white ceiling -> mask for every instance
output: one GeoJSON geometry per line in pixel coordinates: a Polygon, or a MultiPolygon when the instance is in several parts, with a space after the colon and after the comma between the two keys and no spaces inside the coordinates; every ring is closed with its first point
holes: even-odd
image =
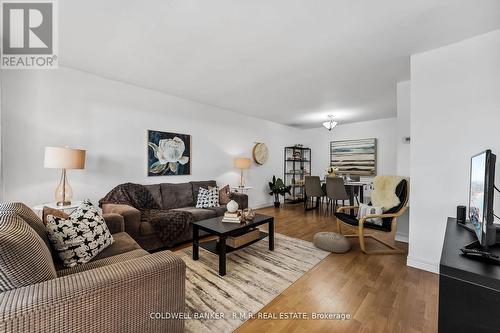
{"type": "Polygon", "coordinates": [[[81,70],[269,120],[305,128],[321,126],[329,114],[334,114],[341,123],[384,118],[396,116],[395,82],[409,79],[409,55],[500,28],[500,0],[245,0],[151,0],[145,1],[105,0],[59,0],[59,33],[60,65],[81,70]]]}

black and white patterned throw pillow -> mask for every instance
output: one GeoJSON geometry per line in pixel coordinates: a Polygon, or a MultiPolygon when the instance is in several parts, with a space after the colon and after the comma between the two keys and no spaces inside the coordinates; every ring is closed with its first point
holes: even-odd
{"type": "Polygon", "coordinates": [[[219,207],[219,191],[218,187],[211,187],[210,189],[200,188],[199,190],[196,207],[198,208],[202,208],[219,207]]]}
{"type": "Polygon", "coordinates": [[[204,188],[199,188],[196,207],[199,208],[203,208],[207,206],[208,204],[208,190],[204,188]]]}
{"type": "Polygon", "coordinates": [[[47,215],[47,223],[46,227],[50,242],[63,262],[64,266],[71,267],[88,262],[107,247],[113,243],[113,238],[102,216],[95,206],[87,199],[74,211],[69,215],[68,219],[59,218],[52,215],[47,215]]]}
{"type": "Polygon", "coordinates": [[[219,188],[217,187],[210,187],[208,191],[208,206],[206,207],[218,207],[220,206],[219,201],[219,188]]]}

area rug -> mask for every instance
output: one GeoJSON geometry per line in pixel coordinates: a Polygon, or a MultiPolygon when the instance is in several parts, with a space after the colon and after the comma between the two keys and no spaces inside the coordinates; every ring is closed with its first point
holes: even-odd
{"type": "Polygon", "coordinates": [[[310,242],[289,237],[279,234],[275,234],[275,251],[269,251],[267,238],[243,249],[234,252],[227,255],[227,274],[223,277],[218,276],[218,257],[200,247],[199,261],[192,261],[192,248],[187,248],[177,252],[185,262],[187,266],[186,277],[186,332],[232,332],[242,324],[249,319],[248,314],[255,314],[288,287],[327,256],[329,252],[318,249],[310,242]]]}

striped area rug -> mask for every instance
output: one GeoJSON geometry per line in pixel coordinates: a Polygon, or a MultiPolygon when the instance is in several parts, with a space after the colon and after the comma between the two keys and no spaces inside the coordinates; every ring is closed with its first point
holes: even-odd
{"type": "Polygon", "coordinates": [[[255,314],[305,273],[327,256],[329,252],[318,249],[310,242],[288,237],[280,234],[275,234],[275,251],[269,251],[267,238],[241,250],[231,253],[227,255],[227,274],[223,277],[218,276],[218,257],[200,247],[199,261],[192,261],[192,248],[187,248],[177,252],[185,262],[187,266],[186,276],[186,311],[189,317],[186,321],[186,332],[232,332],[247,320],[245,314],[251,313],[255,314]]]}

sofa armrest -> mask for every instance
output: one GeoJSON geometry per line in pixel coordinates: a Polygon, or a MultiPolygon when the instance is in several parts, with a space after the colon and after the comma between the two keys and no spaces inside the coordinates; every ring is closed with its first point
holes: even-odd
{"type": "Polygon", "coordinates": [[[239,209],[243,209],[248,208],[248,195],[243,193],[237,192],[231,192],[229,197],[231,198],[229,199],[236,201],[238,204],[239,209]]]}
{"type": "Polygon", "coordinates": [[[125,231],[124,226],[124,219],[122,215],[115,213],[106,213],[108,214],[103,214],[103,217],[109,230],[111,234],[113,234],[125,231]]]}
{"type": "Polygon", "coordinates": [[[121,215],[124,220],[124,231],[137,240],[140,236],[141,212],[137,209],[131,206],[124,204],[103,204],[102,206],[103,214],[115,213],[121,215]]]}
{"type": "Polygon", "coordinates": [[[185,313],[185,263],[178,257],[169,251],[161,251],[147,256],[77,273],[6,292],[0,293],[0,332],[65,332],[69,333],[96,332],[183,332],[184,324],[182,320],[153,319],[154,313],[185,313]]]}

